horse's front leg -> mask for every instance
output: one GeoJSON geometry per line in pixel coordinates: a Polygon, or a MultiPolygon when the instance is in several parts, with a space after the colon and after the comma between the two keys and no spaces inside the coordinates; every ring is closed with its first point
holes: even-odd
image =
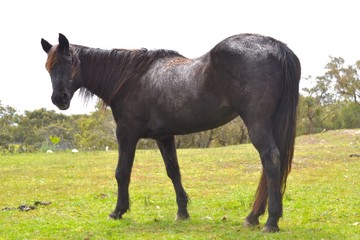
{"type": "Polygon", "coordinates": [[[187,207],[188,201],[188,196],[184,189],[182,185],[181,178],[180,170],[177,158],[174,135],[170,137],[157,140],[157,144],[160,150],[165,164],[168,177],[171,179],[175,189],[177,205],[178,205],[178,210],[176,220],[183,220],[189,218],[187,207]]]}
{"type": "Polygon", "coordinates": [[[135,152],[136,146],[138,139],[133,138],[129,137],[118,137],[119,148],[119,153],[118,164],[115,173],[116,181],[117,179],[118,189],[117,203],[113,212],[109,216],[110,218],[115,219],[121,219],[123,214],[130,208],[129,199],[129,193],[128,189],[129,187],[132,167],[134,159],[135,152]]]}

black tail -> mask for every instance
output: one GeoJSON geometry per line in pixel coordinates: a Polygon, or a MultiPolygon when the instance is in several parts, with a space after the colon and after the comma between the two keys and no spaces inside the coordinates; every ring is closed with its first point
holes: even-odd
{"type": "MultiPolygon", "coordinates": [[[[293,157],[296,133],[296,125],[297,107],[299,95],[299,83],[301,75],[301,67],[300,62],[296,55],[284,44],[278,41],[277,44],[279,55],[279,60],[282,65],[283,74],[282,81],[282,93],[277,110],[273,118],[272,130],[276,144],[280,151],[281,173],[280,185],[281,187],[281,194],[283,195],[285,191],[287,178],[291,170],[292,161],[293,157]]],[[[260,181],[257,191],[253,208],[257,212],[261,212],[265,211],[266,204],[268,195],[267,190],[267,184],[265,172],[263,172],[260,181]]]]}
{"type": "Polygon", "coordinates": [[[272,128],[275,140],[280,152],[281,172],[281,193],[284,194],[286,187],[286,183],[287,177],[291,170],[292,161],[294,152],[294,148],[296,133],[296,126],[297,108],[299,96],[299,83],[301,75],[301,67],[299,59],[297,57],[285,44],[279,43],[278,47],[280,51],[279,57],[282,64],[283,71],[282,90],[282,95],[276,112],[274,116],[272,128]]]}

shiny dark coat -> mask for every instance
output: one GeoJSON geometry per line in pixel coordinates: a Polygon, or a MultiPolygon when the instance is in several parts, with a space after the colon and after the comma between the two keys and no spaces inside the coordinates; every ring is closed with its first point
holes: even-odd
{"type": "Polygon", "coordinates": [[[173,51],[163,50],[147,51],[146,49],[132,50],[119,49],[107,50],[95,49],[77,45],[71,45],[65,36],[60,33],[59,44],[53,46],[45,40],[41,40],[43,49],[48,55],[46,67],[50,74],[53,86],[52,102],[63,110],[68,109],[73,93],[79,89],[84,96],[98,95],[106,105],[110,106],[117,126],[117,135],[119,146],[119,158],[116,174],[118,185],[118,200],[114,211],[110,214],[110,218],[119,219],[129,208],[129,196],[128,189],[137,141],[141,138],[152,138],[156,140],[164,160],[167,172],[174,185],[178,207],[177,219],[185,219],[189,217],[187,208],[188,197],[182,185],[173,135],[202,131],[220,126],[240,115],[248,129],[250,138],[260,155],[263,171],[252,210],[245,220],[245,226],[253,226],[259,224],[259,216],[265,213],[267,204],[269,215],[263,231],[270,232],[278,231],[278,221],[282,214],[282,199],[293,156],[300,73],[300,63],[297,57],[285,44],[270,37],[252,34],[242,34],[230,37],[217,44],[211,51],[196,59],[188,59],[173,51]]]}

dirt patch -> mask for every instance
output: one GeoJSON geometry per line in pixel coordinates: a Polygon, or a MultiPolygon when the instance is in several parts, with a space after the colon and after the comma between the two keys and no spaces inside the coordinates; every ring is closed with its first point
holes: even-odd
{"type": "Polygon", "coordinates": [[[296,144],[301,145],[320,144],[326,144],[327,142],[326,140],[313,137],[309,136],[302,136],[297,139],[296,140],[296,144]]]}
{"type": "Polygon", "coordinates": [[[335,130],[334,132],[340,133],[343,134],[347,134],[351,136],[357,136],[359,135],[360,137],[360,130],[358,129],[347,129],[343,130],[335,130]]]}
{"type": "Polygon", "coordinates": [[[313,134],[309,135],[305,135],[297,137],[296,142],[297,145],[303,145],[324,144],[330,144],[331,142],[338,141],[349,141],[351,142],[358,139],[360,140],[360,129],[344,129],[340,130],[335,130],[325,131],[321,133],[313,134]]]}

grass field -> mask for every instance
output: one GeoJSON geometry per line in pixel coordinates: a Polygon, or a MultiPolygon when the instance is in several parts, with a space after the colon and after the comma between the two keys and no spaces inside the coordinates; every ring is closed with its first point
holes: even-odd
{"type": "MultiPolygon", "coordinates": [[[[284,216],[279,223],[281,232],[273,234],[262,234],[260,228],[247,229],[242,226],[243,220],[249,212],[261,171],[260,161],[252,145],[244,145],[207,149],[182,149],[178,150],[184,185],[191,198],[189,209],[191,220],[178,222],[174,221],[176,211],[175,194],[170,181],[167,177],[159,152],[155,150],[137,150],[130,187],[131,211],[125,214],[121,221],[106,220],[108,215],[116,204],[116,182],[113,175],[117,159],[117,152],[81,152],[77,154],[70,153],[5,155],[0,155],[0,239],[360,239],[360,157],[349,157],[350,154],[360,154],[360,129],[354,130],[333,131],[297,138],[293,169],[288,179],[287,191],[284,197],[284,216]],[[51,202],[50,206],[40,205],[28,212],[15,209],[21,205],[34,205],[35,201],[51,202]]],[[[265,215],[261,220],[261,228],[266,220],[265,215]]]]}

